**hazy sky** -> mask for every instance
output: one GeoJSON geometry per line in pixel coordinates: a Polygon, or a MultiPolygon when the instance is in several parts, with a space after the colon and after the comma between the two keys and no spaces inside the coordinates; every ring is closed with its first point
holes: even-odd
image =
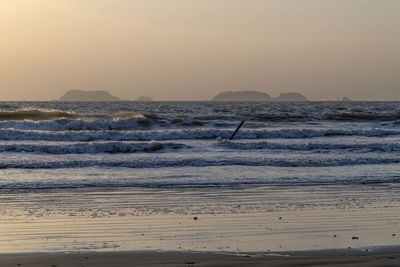
{"type": "Polygon", "coordinates": [[[297,91],[314,100],[348,97],[361,100],[400,100],[400,0],[0,0],[0,100],[48,100],[57,99],[68,89],[105,90],[123,98],[130,99],[143,95],[160,100],[207,100],[220,91],[231,90],[261,90],[275,96],[281,92],[297,91]]]}

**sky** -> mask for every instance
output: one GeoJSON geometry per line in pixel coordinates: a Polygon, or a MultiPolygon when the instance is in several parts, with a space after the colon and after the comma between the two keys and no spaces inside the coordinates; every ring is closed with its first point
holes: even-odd
{"type": "Polygon", "coordinates": [[[105,90],[124,99],[134,99],[143,95],[159,100],[208,100],[221,91],[250,90],[264,91],[275,97],[282,92],[298,92],[313,100],[338,100],[345,96],[355,100],[400,100],[400,1],[396,0],[0,0],[0,100],[52,100],[60,98],[63,93],[70,89],[91,90],[105,90]]]}

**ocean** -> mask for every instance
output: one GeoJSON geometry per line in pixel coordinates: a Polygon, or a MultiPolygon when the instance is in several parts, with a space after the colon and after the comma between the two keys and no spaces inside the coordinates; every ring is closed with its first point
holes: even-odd
{"type": "Polygon", "coordinates": [[[398,183],[400,179],[400,102],[300,102],[296,103],[258,102],[72,102],[0,102],[0,189],[32,189],[134,187],[173,187],[278,185],[293,186],[333,184],[398,183]],[[227,140],[242,120],[246,122],[232,141],[227,140]]]}
{"type": "Polygon", "coordinates": [[[112,251],[169,251],[256,252],[354,248],[399,245],[400,231],[400,102],[119,102],[0,102],[0,250],[4,253],[35,252],[112,251]],[[228,139],[241,121],[245,122],[232,141],[228,139]]]}

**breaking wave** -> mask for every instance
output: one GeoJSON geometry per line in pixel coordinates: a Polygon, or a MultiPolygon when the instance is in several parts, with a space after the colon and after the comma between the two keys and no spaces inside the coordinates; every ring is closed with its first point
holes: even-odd
{"type": "Polygon", "coordinates": [[[26,190],[49,189],[74,189],[97,188],[176,188],[199,187],[205,187],[216,186],[220,187],[227,186],[229,187],[234,186],[253,185],[257,186],[262,185],[304,186],[323,185],[344,185],[367,184],[400,183],[400,177],[385,177],[377,179],[369,178],[364,177],[360,179],[319,180],[307,179],[308,180],[295,179],[295,182],[283,181],[279,179],[274,180],[264,179],[253,179],[249,181],[248,179],[225,180],[219,181],[190,180],[168,181],[158,180],[154,181],[134,180],[101,180],[89,179],[82,181],[76,181],[72,180],[66,181],[48,181],[32,182],[28,181],[24,182],[12,182],[0,184],[0,190],[26,190]]]}
{"type": "Polygon", "coordinates": [[[139,122],[146,122],[149,118],[145,115],[140,113],[134,112],[129,112],[125,113],[119,113],[115,115],[112,115],[111,118],[115,120],[124,119],[138,119],[139,122]]]}
{"type": "Polygon", "coordinates": [[[391,113],[387,114],[373,113],[349,112],[344,112],[342,113],[328,113],[323,115],[323,118],[330,120],[347,121],[395,121],[400,119],[400,113],[391,113]]]}
{"type": "Polygon", "coordinates": [[[21,109],[23,110],[11,111],[4,111],[0,112],[0,121],[16,120],[17,121],[25,120],[40,121],[53,120],[61,118],[67,118],[69,119],[78,118],[77,114],[73,112],[66,112],[55,110],[48,110],[28,109],[21,109]]]}
{"type": "Polygon", "coordinates": [[[268,142],[264,141],[256,142],[239,142],[225,141],[220,143],[220,146],[227,147],[231,149],[246,150],[268,149],[269,150],[289,150],[302,151],[335,150],[359,151],[370,152],[400,152],[400,144],[394,143],[364,143],[366,144],[358,143],[353,144],[345,143],[315,143],[309,142],[301,144],[281,143],[268,142]]]}
{"type": "Polygon", "coordinates": [[[319,113],[315,112],[311,113],[299,113],[301,114],[293,113],[248,113],[237,116],[221,114],[215,115],[211,115],[203,116],[205,115],[196,116],[195,118],[200,120],[211,121],[219,121],[223,120],[227,121],[242,120],[265,122],[296,122],[319,121],[351,121],[355,122],[374,121],[380,122],[378,121],[395,121],[400,120],[400,113],[398,112],[392,113],[388,112],[384,113],[374,112],[363,112],[349,111],[347,112],[319,113]]]}
{"type": "Polygon", "coordinates": [[[102,131],[106,130],[115,131],[119,131],[141,129],[146,128],[146,124],[149,121],[142,118],[119,119],[109,120],[92,120],[74,119],[74,120],[62,118],[63,119],[59,119],[50,121],[25,121],[21,122],[15,121],[0,121],[0,129],[32,130],[53,131],[102,131]]]}
{"type": "MultiPolygon", "coordinates": [[[[47,173],[49,169],[55,169],[55,175],[63,168],[77,172],[77,179],[85,182],[88,177],[87,172],[91,167],[106,169],[111,172],[121,171],[119,179],[134,184],[131,180],[125,178],[125,174],[153,172],[152,168],[166,168],[172,173],[178,169],[186,174],[181,178],[171,179],[172,183],[191,184],[187,175],[209,171],[204,167],[215,166],[218,170],[215,177],[209,181],[217,183],[228,177],[235,184],[236,170],[249,168],[249,176],[254,168],[263,176],[267,166],[278,167],[281,171],[288,167],[321,167],[351,166],[360,178],[378,174],[365,174],[366,165],[382,165],[381,170],[400,164],[400,111],[398,103],[239,103],[176,102],[138,103],[134,102],[102,103],[63,103],[49,102],[21,103],[8,102],[0,105],[0,168],[9,169],[2,172],[31,173],[24,169],[38,169],[37,173],[47,173]],[[243,118],[246,122],[231,142],[227,140],[243,118]],[[142,169],[136,172],[129,169],[142,169]]],[[[319,168],[314,172],[310,172],[306,175],[316,181],[330,175],[325,169],[319,168]]],[[[29,177],[39,184],[42,180],[39,176],[29,177]]],[[[148,175],[142,175],[142,180],[152,182],[148,175]]],[[[17,176],[11,183],[25,181],[17,176]]],[[[0,183],[9,183],[4,178],[0,183]]],[[[164,169],[157,172],[164,173],[164,169]]]]}
{"type": "MultiPolygon", "coordinates": [[[[109,127],[113,130],[118,124],[109,125],[100,123],[93,124],[97,126],[89,127],[86,123],[84,127],[77,122],[76,128],[90,128],[90,130],[82,131],[51,131],[29,130],[18,130],[8,129],[0,130],[0,140],[35,140],[58,141],[139,141],[166,140],[175,140],[218,139],[216,138],[226,139],[230,137],[232,133],[232,129],[211,129],[207,128],[189,129],[142,130],[126,131],[101,130],[109,127]],[[100,129],[93,132],[93,128],[100,129]]],[[[341,129],[253,129],[241,130],[235,137],[235,139],[261,139],[284,138],[308,138],[332,136],[353,136],[376,137],[396,136],[400,134],[400,130],[390,129],[377,129],[379,128],[349,130],[341,129]]],[[[137,122],[121,121],[119,127],[127,129],[132,128],[137,122]]]]}
{"type": "Polygon", "coordinates": [[[112,142],[110,143],[82,143],[74,144],[50,145],[17,144],[5,145],[0,146],[0,152],[14,152],[37,153],[60,154],[87,154],[108,153],[112,154],[123,153],[150,152],[167,152],[173,150],[177,150],[190,147],[186,145],[177,143],[161,143],[157,142],[143,143],[130,143],[112,142]]]}
{"type": "Polygon", "coordinates": [[[334,158],[317,158],[311,157],[291,158],[287,159],[283,158],[248,158],[244,157],[238,158],[188,158],[144,158],[133,160],[93,160],[72,160],[42,161],[34,162],[21,160],[17,162],[13,161],[0,163],[0,168],[27,169],[49,169],[72,168],[101,167],[109,168],[113,167],[134,168],[165,168],[188,167],[230,166],[260,166],[283,167],[325,167],[348,166],[362,165],[389,164],[400,163],[400,157],[356,157],[334,158]]]}

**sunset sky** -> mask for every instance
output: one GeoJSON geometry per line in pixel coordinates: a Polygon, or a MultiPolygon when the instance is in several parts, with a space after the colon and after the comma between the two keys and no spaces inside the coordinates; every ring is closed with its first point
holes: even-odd
{"type": "Polygon", "coordinates": [[[125,99],[133,99],[142,95],[151,97],[157,100],[208,100],[221,91],[232,90],[257,90],[267,92],[274,96],[281,92],[298,91],[313,100],[336,100],[346,96],[356,100],[400,100],[400,1],[395,0],[177,0],[2,0],[0,4],[0,100],[56,100],[67,90],[74,89],[91,90],[106,90],[125,99]]]}

